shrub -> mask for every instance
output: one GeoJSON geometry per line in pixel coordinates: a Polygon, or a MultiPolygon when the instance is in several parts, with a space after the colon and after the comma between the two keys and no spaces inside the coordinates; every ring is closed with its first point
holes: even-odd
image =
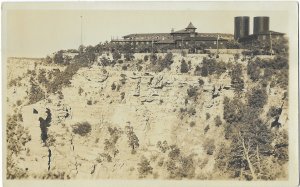
{"type": "Polygon", "coordinates": [[[81,93],[82,94],[84,90],[80,87],[79,88],[78,93],[81,97],[81,93]]]}
{"type": "Polygon", "coordinates": [[[87,103],[87,105],[92,105],[92,100],[88,100],[87,103]]]}
{"type": "Polygon", "coordinates": [[[233,68],[231,74],[231,81],[232,87],[236,90],[234,91],[241,92],[244,87],[244,80],[242,79],[243,75],[243,73],[242,66],[240,64],[236,64],[233,68]]]}
{"type": "Polygon", "coordinates": [[[139,147],[139,140],[135,133],[134,134],[133,127],[128,126],[124,127],[126,128],[126,135],[127,133],[129,147],[133,148],[132,149],[132,153],[131,151],[132,154],[135,153],[135,149],[139,147]]]}
{"type": "Polygon", "coordinates": [[[120,95],[121,95],[121,99],[122,101],[125,97],[125,92],[121,92],[120,95]]]}
{"type": "Polygon", "coordinates": [[[190,123],[190,127],[193,127],[197,124],[193,121],[191,122],[190,123]]]}
{"type": "Polygon", "coordinates": [[[240,54],[238,53],[237,52],[234,56],[234,60],[236,61],[240,58],[240,54]]]}
{"type": "Polygon", "coordinates": [[[161,64],[162,68],[163,69],[167,68],[170,69],[170,66],[173,62],[173,54],[170,52],[169,52],[165,55],[164,59],[163,59],[161,64]]]}
{"type": "Polygon", "coordinates": [[[204,134],[206,134],[210,128],[208,124],[204,129],[204,134]]]}
{"type": "Polygon", "coordinates": [[[195,68],[194,75],[199,76],[201,75],[201,69],[199,65],[198,64],[195,68]]]}
{"type": "Polygon", "coordinates": [[[206,139],[204,142],[203,147],[205,151],[206,149],[206,153],[209,155],[212,155],[215,149],[214,140],[215,139],[206,139]]]}
{"type": "Polygon", "coordinates": [[[264,88],[254,88],[251,92],[249,96],[248,97],[248,105],[254,108],[264,108],[262,107],[266,104],[268,97],[266,91],[264,88]]]}
{"type": "Polygon", "coordinates": [[[18,106],[22,105],[22,101],[21,100],[17,100],[16,105],[18,106]]]}
{"type": "Polygon", "coordinates": [[[103,66],[107,66],[111,64],[111,61],[105,57],[102,57],[100,60],[100,61],[103,66]]]}
{"type": "Polygon", "coordinates": [[[21,114],[16,114],[12,115],[8,115],[7,117],[6,130],[6,149],[7,153],[6,164],[6,178],[9,179],[24,179],[28,177],[28,175],[26,171],[23,167],[19,167],[17,160],[19,155],[21,151],[26,151],[26,145],[31,139],[29,132],[21,123],[22,119],[21,120],[22,116],[21,114]]]}
{"type": "Polygon", "coordinates": [[[204,81],[202,79],[198,79],[198,82],[200,86],[203,86],[204,85],[204,81]]]}
{"type": "Polygon", "coordinates": [[[150,56],[150,59],[151,63],[155,64],[158,58],[156,54],[154,53],[153,52],[150,56]]]}
{"type": "Polygon", "coordinates": [[[57,64],[64,64],[63,52],[65,51],[61,50],[55,53],[53,58],[53,62],[57,64]]]}
{"type": "MultiPolygon", "coordinates": [[[[207,57],[203,58],[202,64],[203,64],[201,69],[201,75],[205,77],[209,75],[211,75],[215,73],[218,75],[220,75],[225,72],[227,68],[226,67],[226,63],[222,61],[221,62],[217,62],[216,59],[212,58],[205,58],[207,57]]],[[[200,71],[200,68],[197,70],[200,71]]]]}
{"type": "Polygon", "coordinates": [[[214,120],[217,127],[218,127],[223,124],[222,123],[220,116],[219,115],[215,117],[214,120]]]}
{"type": "Polygon", "coordinates": [[[111,89],[114,90],[116,89],[116,86],[114,82],[111,86],[111,89]]]}
{"type": "Polygon", "coordinates": [[[111,128],[113,127],[108,127],[108,131],[110,135],[110,138],[109,139],[105,139],[104,144],[104,150],[107,151],[111,152],[114,156],[115,157],[118,152],[119,154],[119,150],[116,148],[116,144],[118,140],[119,139],[122,132],[122,131],[116,128],[117,127],[111,128]]]}
{"type": "Polygon", "coordinates": [[[149,174],[152,174],[153,169],[150,164],[150,162],[146,157],[142,156],[141,159],[140,163],[138,163],[138,170],[140,178],[144,178],[145,177],[149,174]]]}
{"type": "Polygon", "coordinates": [[[59,74],[55,77],[53,81],[48,84],[46,84],[47,92],[50,93],[54,93],[62,89],[63,86],[66,86],[71,84],[71,81],[70,81],[77,72],[81,67],[85,67],[88,65],[84,64],[76,63],[70,63],[63,72],[59,72],[59,74]]]}
{"type": "Polygon", "coordinates": [[[180,71],[182,73],[187,73],[189,71],[188,64],[184,61],[186,60],[182,60],[181,62],[181,66],[180,71]]]}
{"type": "Polygon", "coordinates": [[[171,145],[170,148],[171,149],[168,155],[170,159],[174,160],[180,157],[180,149],[176,146],[178,145],[171,145]]]}
{"type": "Polygon", "coordinates": [[[191,117],[191,115],[195,115],[196,113],[196,109],[194,107],[190,107],[187,111],[187,112],[191,117]]]}
{"type": "Polygon", "coordinates": [[[45,61],[45,62],[49,64],[52,63],[52,58],[50,56],[46,56],[45,61]]]}
{"type": "Polygon", "coordinates": [[[227,97],[224,98],[224,102],[223,104],[224,108],[223,117],[225,121],[231,124],[237,122],[238,122],[243,118],[244,114],[245,107],[243,103],[239,100],[235,98],[236,99],[231,100],[227,97]]]}
{"type": "Polygon", "coordinates": [[[37,79],[40,84],[48,84],[49,81],[47,80],[46,75],[46,71],[44,69],[40,69],[39,71],[38,78],[37,79]]]}
{"type": "Polygon", "coordinates": [[[37,84],[33,83],[30,84],[32,84],[30,89],[29,96],[29,104],[33,104],[43,99],[45,99],[45,93],[37,84]]]}
{"type": "Polygon", "coordinates": [[[145,54],[144,59],[145,62],[148,61],[149,57],[150,56],[146,55],[145,54]]]}
{"type": "Polygon", "coordinates": [[[206,113],[206,120],[210,119],[210,114],[208,113],[206,113]]]}
{"type": "Polygon", "coordinates": [[[187,90],[187,93],[189,97],[193,97],[197,96],[197,94],[198,88],[194,86],[190,86],[187,90]]]}
{"type": "Polygon", "coordinates": [[[72,129],[73,133],[77,134],[81,136],[85,136],[89,134],[91,131],[91,127],[90,123],[86,122],[81,122],[83,123],[76,123],[76,124],[72,126],[73,130],[72,129]]]}
{"type": "Polygon", "coordinates": [[[156,146],[160,149],[160,151],[164,153],[168,150],[169,150],[169,147],[166,140],[162,143],[161,141],[158,141],[156,146]]]}
{"type": "Polygon", "coordinates": [[[137,70],[140,71],[143,69],[143,66],[139,65],[137,65],[137,70]]]}
{"type": "Polygon", "coordinates": [[[249,76],[251,80],[256,81],[260,78],[260,70],[259,65],[255,62],[257,61],[249,61],[247,65],[247,73],[249,76]]]}
{"type": "Polygon", "coordinates": [[[114,51],[112,55],[114,60],[117,61],[120,59],[121,59],[121,55],[118,51],[114,51]]]}
{"type": "Polygon", "coordinates": [[[134,55],[131,53],[125,53],[124,55],[125,61],[130,61],[134,59],[134,55]]]}
{"type": "Polygon", "coordinates": [[[127,69],[127,65],[123,65],[122,68],[122,70],[126,71],[127,69]]]}
{"type": "Polygon", "coordinates": [[[278,108],[274,106],[272,106],[269,110],[267,114],[268,117],[275,117],[279,115],[280,113],[281,108],[278,108]]]}

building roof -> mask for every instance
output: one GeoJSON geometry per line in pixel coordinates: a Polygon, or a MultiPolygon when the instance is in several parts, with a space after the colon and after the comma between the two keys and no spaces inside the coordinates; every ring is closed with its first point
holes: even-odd
{"type": "MultiPolygon", "coordinates": [[[[200,36],[196,37],[187,37],[182,40],[187,41],[185,40],[193,41],[191,40],[198,41],[217,41],[217,38],[218,37],[203,37],[200,36]]],[[[227,41],[227,39],[221,38],[218,39],[220,41],[227,41]]]]}
{"type": "Polygon", "coordinates": [[[233,34],[223,33],[198,33],[198,36],[205,37],[218,37],[218,34],[221,38],[228,39],[233,39],[234,35],[233,34]]]}
{"type": "MultiPolygon", "coordinates": [[[[274,35],[284,35],[284,33],[276,32],[277,31],[273,31],[269,30],[271,31],[261,32],[256,34],[257,35],[271,35],[269,34],[274,35]]],[[[254,35],[255,35],[255,34],[254,34],[254,35]]]]}
{"type": "Polygon", "coordinates": [[[170,33],[138,33],[134,34],[131,34],[123,36],[123,38],[136,37],[153,37],[162,36],[169,37],[171,36],[170,33]]]}
{"type": "Polygon", "coordinates": [[[151,42],[154,41],[152,42],[160,41],[160,39],[113,39],[110,41],[115,42],[151,42]]]}
{"type": "Polygon", "coordinates": [[[256,34],[252,34],[245,37],[239,39],[240,42],[242,42],[250,40],[257,39],[259,35],[268,35],[269,37],[270,33],[272,35],[279,35],[283,36],[285,34],[283,33],[282,33],[274,31],[267,31],[265,32],[258,33],[256,34]]]}
{"type": "Polygon", "coordinates": [[[181,30],[179,30],[171,33],[171,34],[176,33],[176,34],[181,33],[191,33],[184,29],[181,30]]]}
{"type": "Polygon", "coordinates": [[[197,29],[192,23],[191,21],[188,26],[187,25],[186,29],[197,29]]]}

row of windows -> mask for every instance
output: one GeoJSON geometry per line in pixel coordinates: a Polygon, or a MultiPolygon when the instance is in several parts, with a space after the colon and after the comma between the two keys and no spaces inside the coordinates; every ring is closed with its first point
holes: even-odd
{"type": "Polygon", "coordinates": [[[159,36],[150,36],[146,37],[131,37],[128,39],[135,40],[144,40],[144,39],[148,40],[155,39],[159,39],[164,40],[168,38],[172,38],[171,37],[159,36]]]}
{"type": "MultiPolygon", "coordinates": [[[[127,42],[130,43],[132,45],[137,44],[135,45],[146,44],[144,45],[148,44],[146,45],[153,43],[148,41],[146,42],[142,42],[136,41],[138,42],[127,42]]],[[[195,44],[199,44],[212,43],[210,42],[200,41],[196,41],[195,44]]],[[[186,45],[187,45],[190,43],[187,41],[184,42],[179,42],[177,43],[180,47],[182,44],[183,43],[186,45]]],[[[215,41],[211,42],[215,45],[218,43],[215,41]]],[[[219,42],[220,45],[224,44],[222,43],[224,42],[219,42]]],[[[116,43],[118,42],[114,42],[112,43],[116,43]]]]}
{"type": "MultiPolygon", "coordinates": [[[[202,44],[209,43],[211,42],[200,41],[196,41],[195,44],[202,44]]],[[[186,45],[190,44],[189,43],[187,40],[185,43],[184,41],[185,45],[186,45]]],[[[215,41],[213,41],[213,44],[215,45],[218,43],[215,41]]],[[[220,45],[224,44],[222,43],[224,42],[219,42],[220,45]]],[[[177,43],[180,45],[183,43],[181,42],[177,43]]]]}

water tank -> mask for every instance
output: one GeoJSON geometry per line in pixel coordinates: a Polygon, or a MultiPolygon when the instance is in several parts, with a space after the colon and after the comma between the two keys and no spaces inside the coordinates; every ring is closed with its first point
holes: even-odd
{"type": "Polygon", "coordinates": [[[238,16],[240,17],[235,17],[234,20],[234,38],[237,40],[241,38],[245,37],[249,35],[249,17],[247,16],[238,16]]]}
{"type": "Polygon", "coordinates": [[[264,32],[268,32],[269,30],[269,17],[254,17],[253,34],[256,34],[264,32]]]}

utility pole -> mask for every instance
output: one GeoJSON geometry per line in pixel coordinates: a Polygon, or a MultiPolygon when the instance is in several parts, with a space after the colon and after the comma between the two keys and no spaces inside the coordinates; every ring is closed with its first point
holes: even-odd
{"type": "Polygon", "coordinates": [[[82,35],[83,37],[82,32],[82,15],[80,16],[81,26],[81,43],[80,43],[82,47],[83,43],[82,35]]]}
{"type": "Polygon", "coordinates": [[[271,57],[273,52],[272,45],[272,39],[271,30],[270,32],[270,49],[271,57]]]}
{"type": "Polygon", "coordinates": [[[182,37],[181,46],[181,53],[183,56],[183,39],[182,37]]]}
{"type": "Polygon", "coordinates": [[[219,49],[218,42],[219,38],[219,34],[217,37],[217,55],[218,57],[219,49]]]}

